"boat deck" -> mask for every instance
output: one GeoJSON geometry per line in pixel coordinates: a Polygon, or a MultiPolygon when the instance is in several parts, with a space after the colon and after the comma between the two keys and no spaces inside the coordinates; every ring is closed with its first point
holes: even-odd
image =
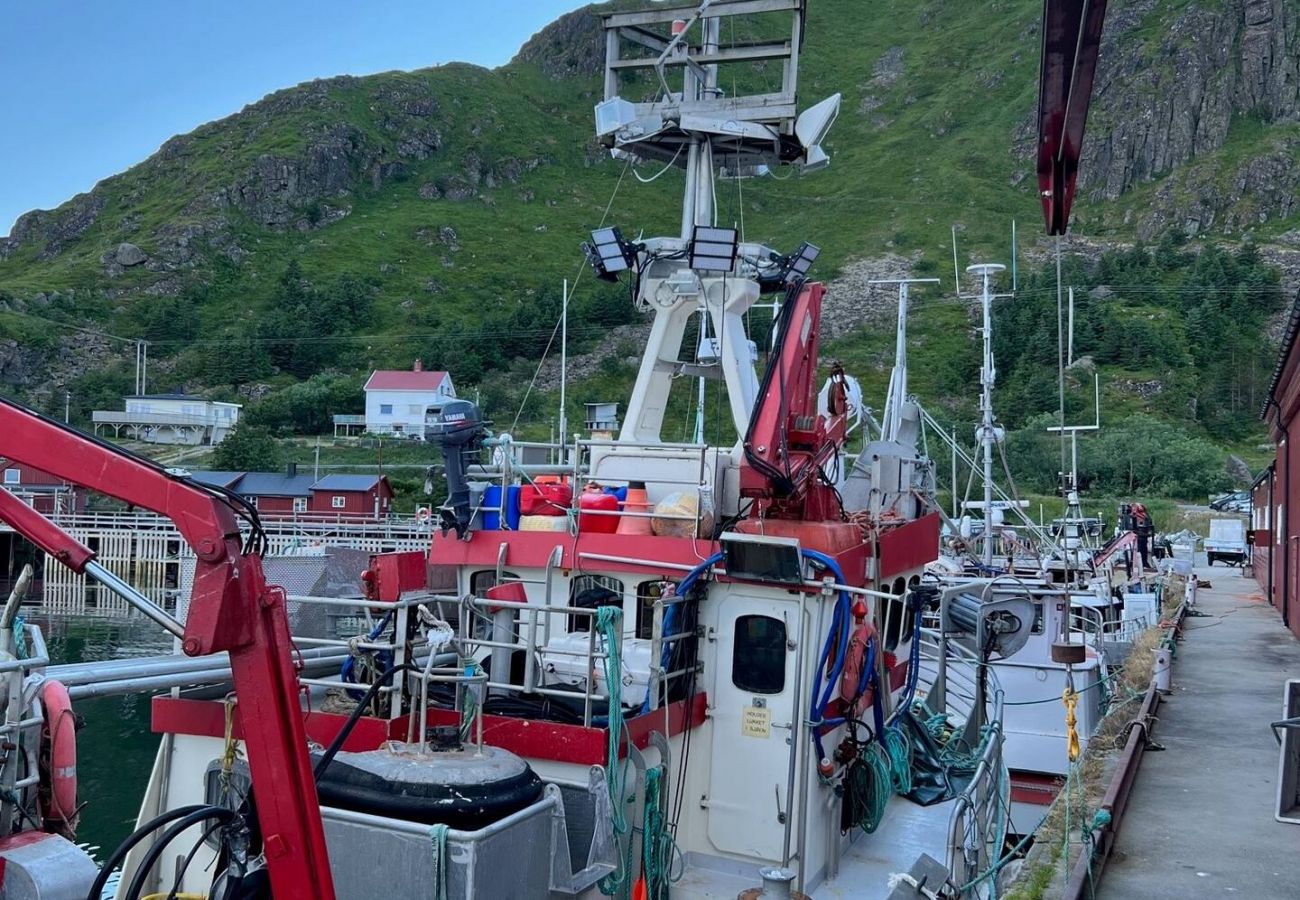
{"type": "Polygon", "coordinates": [[[1300,826],[1274,821],[1279,751],[1267,724],[1280,716],[1284,680],[1300,677],[1300,645],[1281,623],[1280,612],[1268,605],[1254,580],[1242,577],[1241,570],[1200,565],[1197,572],[1214,586],[1199,591],[1197,609],[1212,618],[1187,618],[1173,673],[1173,693],[1161,704],[1154,738],[1168,749],[1145,757],[1118,834],[1117,845],[1096,893],[1098,900],[1158,900],[1193,897],[1300,898],[1300,871],[1295,862],[1296,847],[1300,847],[1300,826]]]}
{"type": "MultiPolygon", "coordinates": [[[[874,900],[888,897],[891,891],[889,882],[892,875],[908,871],[923,852],[943,862],[953,800],[923,807],[896,795],[890,801],[881,824],[873,835],[857,832],[853,843],[841,859],[839,872],[834,878],[819,885],[811,893],[813,900],[837,900],[842,897],[857,900],[874,900]]],[[[712,869],[693,860],[682,880],[672,886],[673,897],[685,900],[734,900],[741,891],[759,886],[759,879],[753,874],[712,869]]]]}

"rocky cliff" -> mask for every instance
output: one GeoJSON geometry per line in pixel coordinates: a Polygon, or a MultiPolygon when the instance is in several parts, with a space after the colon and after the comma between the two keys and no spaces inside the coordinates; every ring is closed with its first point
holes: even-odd
{"type": "Polygon", "coordinates": [[[1292,0],[1204,0],[1198,3],[1143,0],[1129,4],[1112,4],[1102,49],[1080,183],[1089,199],[1117,201],[1138,185],[1162,181],[1146,209],[1127,209],[1128,221],[1142,237],[1152,237],[1171,224],[1192,233],[1211,231],[1232,234],[1269,219],[1286,219],[1300,210],[1300,81],[1300,7],[1292,0]],[[1188,165],[1206,159],[1209,165],[1188,165]]]}

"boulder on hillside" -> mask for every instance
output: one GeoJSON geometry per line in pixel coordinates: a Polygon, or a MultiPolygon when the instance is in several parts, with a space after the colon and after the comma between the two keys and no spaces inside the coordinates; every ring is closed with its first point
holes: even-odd
{"type": "Polygon", "coordinates": [[[122,242],[116,249],[114,256],[116,262],[121,266],[128,267],[142,264],[148,260],[147,254],[139,247],[129,242],[122,242]]]}
{"type": "Polygon", "coordinates": [[[1253,476],[1249,466],[1239,457],[1235,455],[1229,454],[1225,462],[1225,467],[1227,472],[1237,484],[1247,484],[1253,481],[1253,476]]]}

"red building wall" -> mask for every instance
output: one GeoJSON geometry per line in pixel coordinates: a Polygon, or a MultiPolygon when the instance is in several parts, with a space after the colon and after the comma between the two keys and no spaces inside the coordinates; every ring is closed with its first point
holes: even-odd
{"type": "Polygon", "coordinates": [[[20,463],[0,463],[0,483],[4,483],[3,471],[18,471],[18,484],[4,484],[8,489],[26,499],[31,499],[33,508],[43,513],[66,512],[83,512],[86,507],[86,491],[40,469],[20,463]],[[61,493],[62,503],[58,502],[61,493]]]}
{"type": "MultiPolygon", "coordinates": [[[[1284,623],[1300,638],[1300,341],[1291,340],[1279,368],[1264,415],[1277,448],[1274,466],[1270,553],[1273,582],[1269,600],[1281,611],[1284,623]]],[[[1266,579],[1262,585],[1268,590],[1266,579]]],[[[1257,570],[1257,578],[1263,573],[1257,570]]]]}
{"type": "MultiPolygon", "coordinates": [[[[374,513],[374,499],[378,494],[377,490],[313,490],[312,497],[307,503],[307,509],[318,515],[366,516],[371,519],[375,518],[374,513]],[[343,497],[343,507],[334,506],[334,497],[343,497]]],[[[387,511],[381,504],[380,515],[385,515],[387,511]]]]}
{"type": "Polygon", "coordinates": [[[259,515],[288,516],[293,514],[293,498],[289,497],[269,496],[258,496],[257,501],[257,507],[259,515]]]}

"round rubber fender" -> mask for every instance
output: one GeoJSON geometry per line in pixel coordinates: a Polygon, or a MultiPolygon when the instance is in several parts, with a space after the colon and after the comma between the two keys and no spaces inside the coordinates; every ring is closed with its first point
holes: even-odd
{"type": "Polygon", "coordinates": [[[41,811],[44,818],[69,834],[75,832],[78,811],[77,796],[77,770],[76,723],[67,687],[57,680],[46,680],[42,689],[45,724],[42,735],[42,770],[41,811]]]}

